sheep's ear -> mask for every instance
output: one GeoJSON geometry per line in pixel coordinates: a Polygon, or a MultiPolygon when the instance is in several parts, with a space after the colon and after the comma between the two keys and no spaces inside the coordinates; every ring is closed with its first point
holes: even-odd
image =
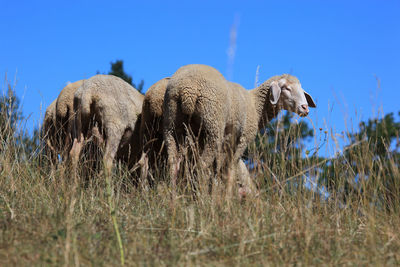
{"type": "Polygon", "coordinates": [[[270,98],[270,103],[274,105],[277,104],[278,101],[281,93],[281,89],[276,81],[271,84],[270,91],[271,89],[270,98]]]}
{"type": "Polygon", "coordinates": [[[308,106],[312,108],[316,108],[316,105],[312,97],[308,93],[304,91],[305,96],[307,101],[308,106]]]}

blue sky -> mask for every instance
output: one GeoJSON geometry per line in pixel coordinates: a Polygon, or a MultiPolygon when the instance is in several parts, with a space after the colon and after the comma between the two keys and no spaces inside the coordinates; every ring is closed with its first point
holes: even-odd
{"type": "MultiPolygon", "coordinates": [[[[54,100],[66,83],[90,77],[98,72],[109,72],[110,62],[119,59],[124,60],[126,72],[131,74],[135,82],[144,79],[146,89],[161,78],[172,75],[180,66],[195,63],[211,65],[221,71],[225,76],[249,89],[254,87],[257,66],[260,66],[259,81],[263,81],[276,74],[291,73],[299,78],[303,86],[316,100],[318,107],[311,112],[309,117],[317,128],[332,128],[339,133],[352,123],[355,127],[360,119],[365,120],[372,116],[381,107],[385,113],[399,111],[400,88],[398,83],[400,75],[400,1],[207,1],[37,1],[1,0],[0,5],[0,26],[2,35],[0,45],[0,74],[2,78],[7,74],[9,80],[17,79],[16,93],[22,98],[24,115],[31,117],[27,127],[38,125],[46,107],[54,100]],[[230,43],[230,30],[236,20],[237,28],[236,51],[230,72],[227,53],[230,43]],[[378,90],[376,76],[381,82],[378,90]]],[[[0,89],[4,89],[3,81],[0,89]]]]}

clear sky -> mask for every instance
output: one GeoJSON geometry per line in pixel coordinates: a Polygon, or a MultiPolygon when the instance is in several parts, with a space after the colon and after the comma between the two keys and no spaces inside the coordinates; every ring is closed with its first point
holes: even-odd
{"type": "MultiPolygon", "coordinates": [[[[110,70],[110,62],[120,58],[124,61],[126,72],[132,75],[135,82],[144,80],[146,89],[161,78],[172,75],[180,66],[195,63],[211,65],[221,71],[225,76],[249,89],[254,87],[256,71],[259,65],[259,82],[263,81],[276,74],[291,73],[299,78],[305,90],[312,95],[318,107],[311,112],[309,117],[317,128],[326,126],[340,132],[346,128],[345,120],[356,126],[358,121],[369,119],[380,106],[385,113],[400,111],[400,0],[354,1],[210,1],[206,0],[190,1],[36,1],[0,0],[0,77],[7,75],[10,81],[17,80],[16,93],[22,100],[24,114],[31,117],[28,127],[39,124],[45,109],[57,96],[66,83],[90,77],[98,71],[105,73],[110,70]],[[234,60],[228,58],[232,25],[237,27],[234,60]],[[376,77],[381,81],[379,91],[376,77]]],[[[2,81],[1,90],[5,87],[2,81]]]]}

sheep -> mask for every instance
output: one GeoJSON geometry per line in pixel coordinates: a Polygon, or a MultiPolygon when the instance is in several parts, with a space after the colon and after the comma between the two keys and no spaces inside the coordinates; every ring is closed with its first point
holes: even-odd
{"type": "Polygon", "coordinates": [[[55,118],[57,130],[59,133],[59,142],[63,142],[63,145],[59,148],[63,150],[63,154],[66,154],[71,149],[72,143],[71,135],[73,122],[75,114],[74,113],[73,100],[74,102],[74,95],[77,89],[83,84],[84,80],[80,80],[69,84],[63,88],[58,97],[56,103],[56,113],[55,111],[56,120],[55,118]]]}
{"type": "Polygon", "coordinates": [[[302,89],[299,81],[296,77],[286,74],[275,76],[266,81],[256,88],[248,91],[238,84],[228,82],[219,71],[209,66],[203,65],[187,65],[178,69],[168,82],[164,102],[164,134],[168,155],[168,163],[173,185],[175,184],[181,158],[180,149],[187,134],[184,125],[188,126],[194,134],[198,135],[201,142],[200,149],[200,158],[204,168],[208,169],[215,162],[217,174],[222,168],[224,163],[228,181],[231,185],[233,175],[230,173],[235,170],[233,163],[237,164],[246,147],[255,137],[258,130],[265,128],[267,122],[276,117],[279,111],[283,109],[295,112],[301,116],[307,116],[309,112],[308,107],[316,107],[312,97],[302,89]]]}
{"type": "Polygon", "coordinates": [[[43,138],[45,142],[44,145],[46,154],[49,156],[51,164],[52,163],[56,163],[57,157],[57,155],[59,151],[59,141],[57,137],[56,118],[56,103],[57,99],[50,104],[46,110],[43,122],[42,129],[43,138]]]}
{"type": "Polygon", "coordinates": [[[163,149],[163,124],[162,120],[163,116],[163,106],[164,96],[168,82],[170,78],[167,77],[157,82],[148,89],[145,95],[143,103],[141,116],[140,135],[139,139],[142,143],[141,147],[148,157],[152,167],[156,166],[157,159],[163,159],[164,157],[165,149],[163,149]]]}
{"type": "MultiPolygon", "coordinates": [[[[139,140],[142,142],[142,147],[149,159],[151,169],[157,166],[157,159],[162,161],[166,157],[163,145],[163,104],[166,88],[170,79],[169,77],[162,79],[151,86],[146,92],[143,103],[140,131],[140,136],[139,140]]],[[[240,159],[237,170],[238,176],[243,189],[247,191],[254,191],[254,187],[251,183],[250,175],[243,161],[240,159]]],[[[237,86],[237,84],[232,83],[232,86],[237,86]]],[[[246,195],[246,192],[242,193],[246,195]]]]}
{"type": "Polygon", "coordinates": [[[112,164],[114,159],[119,159],[130,163],[136,159],[139,147],[138,142],[138,129],[144,96],[122,79],[112,75],[96,75],[85,81],[81,87],[75,92],[74,99],[74,110],[76,113],[74,132],[74,143],[70,153],[73,161],[76,164],[85,140],[93,137],[105,146],[103,157],[105,165],[106,171],[111,171],[112,164]]]}

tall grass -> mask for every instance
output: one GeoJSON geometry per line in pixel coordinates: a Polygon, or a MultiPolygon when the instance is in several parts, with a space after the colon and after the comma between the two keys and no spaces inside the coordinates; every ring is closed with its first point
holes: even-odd
{"type": "MultiPolygon", "coordinates": [[[[116,167],[108,181],[104,172],[92,172],[89,178],[84,177],[85,170],[78,168],[76,177],[67,163],[60,162],[56,167],[38,160],[38,156],[22,157],[14,135],[0,137],[0,266],[29,265],[119,265],[121,261],[121,249],[119,244],[123,244],[125,265],[209,265],[213,266],[228,265],[394,265],[400,264],[400,243],[399,234],[400,218],[398,202],[390,202],[392,209],[385,209],[373,202],[385,185],[384,168],[391,168],[398,174],[398,164],[384,165],[376,162],[367,142],[356,143],[357,150],[349,150],[355,162],[336,165],[328,178],[335,182],[335,188],[345,188],[356,167],[361,176],[375,163],[383,170],[358,181],[369,185],[358,191],[357,186],[349,199],[344,200],[341,191],[330,191],[329,198],[306,187],[304,177],[318,177],[321,158],[307,156],[302,159],[296,150],[288,147],[277,154],[271,153],[270,147],[251,145],[248,153],[254,163],[252,173],[259,190],[258,194],[243,200],[223,194],[226,186],[222,183],[215,184],[211,195],[207,190],[198,190],[195,197],[187,187],[178,188],[175,198],[164,168],[153,170],[154,178],[163,177],[151,187],[134,185],[125,169],[116,167]],[[110,203],[112,214],[116,219],[119,235],[115,235],[115,226],[110,219],[110,203]]],[[[196,174],[187,166],[180,179],[191,180],[196,174]]]]}

